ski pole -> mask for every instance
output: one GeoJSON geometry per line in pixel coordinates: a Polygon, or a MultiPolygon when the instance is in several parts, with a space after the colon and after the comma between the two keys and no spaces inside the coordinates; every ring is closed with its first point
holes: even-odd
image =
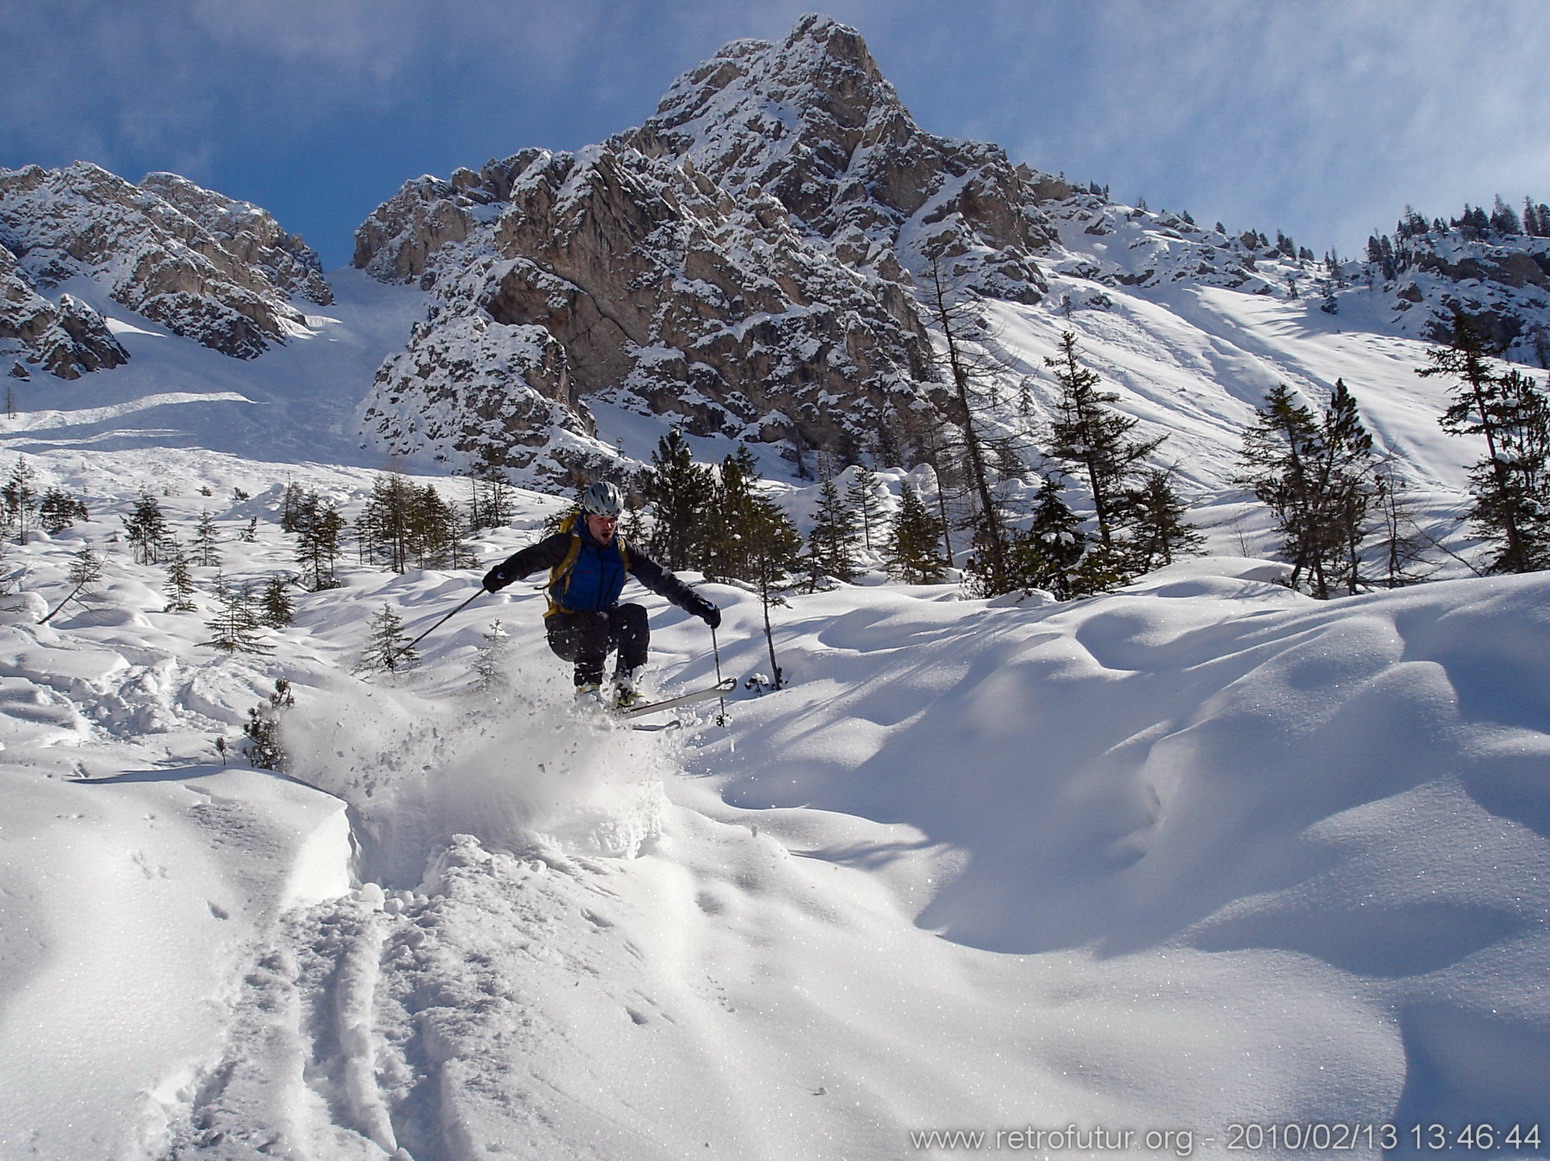
{"type": "MultiPolygon", "coordinates": [[[[710,626],[717,684],[719,688],[722,681],[722,675],[716,626],[710,626]]],[[[717,725],[725,727],[727,723],[724,692],[719,699],[719,711],[717,721],[717,725]]]]}
{"type": "Polygon", "coordinates": [[[432,632],[463,609],[486,591],[482,586],[471,596],[462,602],[455,608],[443,616],[418,636],[404,646],[400,652],[406,653],[432,632]]]}

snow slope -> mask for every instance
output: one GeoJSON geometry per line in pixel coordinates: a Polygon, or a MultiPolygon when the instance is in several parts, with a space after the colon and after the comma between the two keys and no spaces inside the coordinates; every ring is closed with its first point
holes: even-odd
{"type": "Polygon", "coordinates": [[[100,285],[76,278],[60,288],[96,308],[132,357],[112,375],[92,375],[67,383],[42,375],[25,382],[7,380],[14,414],[5,419],[0,438],[8,452],[27,454],[53,449],[120,450],[171,447],[205,448],[273,462],[304,461],[357,464],[363,462],[355,413],[384,357],[405,343],[410,327],[424,313],[424,296],[410,288],[386,286],[352,269],[330,274],[336,300],[325,308],[308,303],[307,330],[290,334],[287,344],[255,360],[239,360],[187,341],[112,301],[100,285]]]}
{"type": "MultiPolygon", "coordinates": [[[[960,601],[951,587],[860,586],[798,598],[779,615],[776,646],[792,687],[763,698],[740,692],[724,729],[703,716],[686,734],[636,734],[575,716],[562,669],[540,645],[540,596],[521,587],[477,601],[425,642],[425,665],[393,679],[350,675],[370,612],[390,600],[420,627],[468,593],[472,574],[347,572],[345,590],[304,596],[273,658],[221,658],[201,647],[202,619],[156,612],[158,576],[109,547],[112,605],[34,624],[78,542],[115,517],[110,503],[94,522],[20,548],[34,591],[0,637],[5,717],[0,1157],[895,1158],[958,1153],[913,1146],[912,1130],[1129,1132],[1123,1156],[1225,1155],[1235,1123],[1346,1122],[1409,1125],[1538,1124],[1550,1064],[1550,845],[1549,580],[1465,580],[1320,605],[1267,582],[1277,566],[1221,556],[1176,567],[1115,596],[1073,604],[960,601]],[[299,700],[287,728],[297,778],[220,767],[214,748],[284,672],[299,700]],[[505,682],[476,691],[469,664],[495,619],[512,633],[505,682]]],[[[280,466],[170,450],[157,457],[167,508],[185,526],[210,502],[197,483],[281,476],[280,466]]],[[[692,685],[713,676],[704,627],[652,599],[659,681],[692,685]]],[[[768,667],[756,601],[735,588],[707,587],[724,607],[722,670],[740,676],[768,667]]],[[[288,540],[267,522],[258,544],[223,543],[229,576],[283,564],[288,540]]],[[[360,503],[371,473],[290,465],[282,471],[360,503]]],[[[552,503],[528,496],[517,524],[476,546],[490,560],[523,542],[552,503]]],[[[132,497],[126,457],[95,453],[95,478],[132,497]]],[[[275,492],[217,516],[230,529],[275,492]]]]}
{"type": "MultiPolygon", "coordinates": [[[[953,587],[847,586],[775,609],[775,647],[790,688],[732,698],[725,728],[710,707],[679,733],[637,734],[576,716],[564,670],[541,644],[540,595],[524,585],[476,601],[423,642],[424,665],[394,677],[353,674],[372,614],[391,603],[416,633],[473,592],[477,571],[391,573],[348,563],[340,591],[297,595],[296,625],[270,635],[274,655],[225,657],[206,646],[214,569],[198,569],[200,613],[164,614],[163,570],[132,563],[119,520],[148,488],[186,543],[203,513],[217,522],[225,576],[259,581],[294,568],[294,543],[276,525],[286,483],[322,492],[356,516],[379,470],[354,448],[351,417],[376,367],[421,307],[416,293],[335,275],[339,301],[286,348],[245,364],[178,344],[113,304],[96,301],[134,357],[126,367],[72,384],[21,384],[0,448],[87,502],[92,520],[5,550],[15,590],[0,606],[0,1158],[110,1159],[863,1158],[1009,1153],[1073,1156],[1331,1155],[1307,1125],[1348,1124],[1345,1156],[1434,1156],[1436,1123],[1456,1153],[1547,1156],[1550,927],[1550,578],[1466,579],[1320,604],[1277,586],[1263,523],[1226,484],[1240,423],[1272,382],[1322,387],[1343,375],[1439,521],[1457,509],[1468,447],[1435,429],[1443,384],[1414,378],[1423,348],[1283,300],[1214,289],[1108,287],[1069,316],[996,305],[990,341],[1043,392],[1042,354],[1066,325],[1134,413],[1170,432],[1182,475],[1198,488],[1213,553],[1089,602],[962,601],[953,587]],[[224,765],[221,750],[283,675],[298,697],[285,725],[292,777],[224,765]],[[64,596],[70,559],[88,543],[108,564],[98,598],[39,622],[64,596]],[[471,668],[495,620],[511,635],[501,681],[479,690],[471,668]]],[[[656,681],[665,690],[712,679],[704,626],[651,597],[656,681]]],[[[720,669],[739,678],[770,669],[757,601],[736,587],[706,586],[724,608],[720,669]]],[[[488,562],[530,541],[559,500],[518,491],[516,519],[472,546],[488,562]]],[[[635,420],[625,451],[649,455],[652,432],[635,420]]],[[[780,492],[800,517],[813,495],[786,483],[780,492]]],[[[462,481],[419,476],[461,502],[462,481]]]]}

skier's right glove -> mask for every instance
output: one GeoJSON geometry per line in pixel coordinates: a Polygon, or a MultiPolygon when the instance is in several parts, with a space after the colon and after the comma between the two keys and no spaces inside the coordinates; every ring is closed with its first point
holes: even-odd
{"type": "Polygon", "coordinates": [[[721,612],[717,606],[703,598],[697,597],[698,604],[691,610],[694,614],[702,619],[712,629],[719,627],[721,620],[721,612]]]}
{"type": "Polygon", "coordinates": [[[507,574],[502,565],[497,565],[484,576],[482,583],[484,588],[491,593],[496,592],[510,584],[515,579],[507,574]]]}

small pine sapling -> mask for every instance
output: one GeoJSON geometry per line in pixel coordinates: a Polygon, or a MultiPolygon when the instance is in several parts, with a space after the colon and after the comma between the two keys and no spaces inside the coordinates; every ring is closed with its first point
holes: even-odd
{"type": "Polygon", "coordinates": [[[483,643],[471,664],[476,677],[475,689],[480,692],[489,692],[506,683],[506,661],[511,638],[498,618],[482,636],[483,643]]]}
{"type": "Polygon", "coordinates": [[[178,547],[174,551],[168,566],[167,578],[163,590],[169,600],[163,612],[194,612],[198,609],[193,599],[196,588],[189,560],[182,548],[178,547]]]}
{"type": "Polygon", "coordinates": [[[294,620],[294,605],[289,594],[289,583],[286,577],[277,574],[271,577],[265,586],[260,597],[258,618],[263,625],[272,629],[280,629],[291,625],[294,620]]]}
{"type": "Polygon", "coordinates": [[[370,623],[368,639],[362,658],[355,668],[355,672],[398,671],[414,668],[419,662],[419,657],[403,627],[402,619],[391,605],[385,604],[370,623]]]}
{"type": "MultiPolygon", "coordinates": [[[[250,765],[255,768],[287,773],[290,766],[290,756],[284,745],[281,730],[282,712],[295,706],[295,699],[288,681],[280,677],[275,682],[274,691],[265,702],[251,708],[243,732],[247,739],[245,749],[250,765]]],[[[225,755],[224,745],[219,745],[224,763],[225,755]]]]}
{"type": "Polygon", "coordinates": [[[51,620],[73,599],[89,596],[96,581],[102,578],[104,565],[102,560],[96,556],[88,544],[82,547],[73,557],[71,566],[67,574],[67,582],[73,585],[72,591],[38,622],[44,625],[51,620]]]}
{"type": "Polygon", "coordinates": [[[273,653],[273,648],[262,640],[261,632],[262,626],[255,611],[251,585],[245,582],[239,586],[231,586],[218,576],[216,594],[219,605],[216,615],[205,623],[214,636],[201,644],[235,654],[239,652],[259,654],[273,653]]]}

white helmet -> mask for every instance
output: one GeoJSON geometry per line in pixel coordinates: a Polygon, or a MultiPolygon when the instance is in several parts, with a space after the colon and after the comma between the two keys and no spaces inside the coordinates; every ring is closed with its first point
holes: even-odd
{"type": "Polygon", "coordinates": [[[608,519],[618,519],[623,508],[623,497],[617,486],[608,481],[597,481],[588,485],[581,495],[581,506],[583,511],[608,519]]]}

